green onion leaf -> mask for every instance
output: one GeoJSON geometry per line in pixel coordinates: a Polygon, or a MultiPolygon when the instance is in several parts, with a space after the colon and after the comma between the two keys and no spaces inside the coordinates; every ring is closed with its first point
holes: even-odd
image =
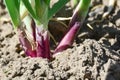
{"type": "Polygon", "coordinates": [[[14,0],[16,5],[17,10],[19,11],[20,7],[20,0],[14,0]]]}
{"type": "Polygon", "coordinates": [[[12,24],[13,23],[15,28],[18,27],[19,27],[21,21],[20,20],[20,16],[19,11],[20,1],[18,0],[5,0],[5,1],[7,8],[12,20],[12,24]]]}
{"type": "Polygon", "coordinates": [[[48,15],[48,19],[49,19],[57,12],[68,2],[71,0],[59,0],[58,2],[54,4],[52,8],[49,10],[48,15]]]}
{"type": "Polygon", "coordinates": [[[47,19],[48,11],[48,7],[50,7],[46,4],[45,0],[35,0],[35,6],[36,14],[39,20],[39,21],[41,24],[45,24],[48,20],[47,19]]]}
{"type": "Polygon", "coordinates": [[[22,1],[29,12],[33,18],[37,20],[37,18],[35,13],[31,5],[33,3],[30,4],[29,0],[22,0],[22,1]]]}
{"type": "Polygon", "coordinates": [[[44,0],[47,5],[49,6],[50,4],[50,0],[44,0]]]}

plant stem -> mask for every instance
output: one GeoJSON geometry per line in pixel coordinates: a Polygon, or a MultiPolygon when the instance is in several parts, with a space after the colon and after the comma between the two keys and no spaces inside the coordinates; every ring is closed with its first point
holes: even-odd
{"type": "Polygon", "coordinates": [[[72,18],[70,22],[68,31],[59,44],[55,50],[54,54],[55,52],[55,54],[62,51],[66,49],[73,44],[73,42],[77,34],[77,33],[82,25],[85,18],[87,14],[89,8],[90,2],[92,0],[80,0],[80,1],[73,14],[72,18]]]}
{"type": "Polygon", "coordinates": [[[59,44],[55,50],[56,51],[53,53],[57,53],[62,51],[66,49],[72,45],[75,37],[78,31],[79,31],[80,23],[81,22],[76,22],[74,25],[67,33],[63,38],[61,42],[59,44]]]}
{"type": "Polygon", "coordinates": [[[76,8],[74,12],[71,20],[69,26],[70,29],[75,23],[77,21],[81,22],[81,24],[82,24],[87,15],[89,7],[91,0],[80,0],[77,7],[76,8]]]}

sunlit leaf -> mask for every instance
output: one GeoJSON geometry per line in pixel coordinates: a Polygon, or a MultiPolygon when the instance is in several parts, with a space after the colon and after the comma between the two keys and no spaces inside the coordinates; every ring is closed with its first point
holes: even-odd
{"type": "Polygon", "coordinates": [[[12,22],[14,25],[14,27],[18,27],[19,26],[21,21],[20,20],[19,7],[20,3],[19,0],[5,0],[5,1],[7,8],[12,20],[12,22]]]}
{"type": "MultiPolygon", "coordinates": [[[[48,9],[49,7],[44,0],[35,0],[35,8],[36,14],[39,19],[40,23],[44,24],[47,23],[48,19],[47,20],[48,13],[48,9]]],[[[46,1],[47,1],[48,0],[46,0],[46,1]]]]}
{"type": "Polygon", "coordinates": [[[58,2],[54,4],[52,8],[49,10],[48,15],[48,19],[49,19],[57,12],[68,2],[71,0],[59,0],[58,2]]]}
{"type": "Polygon", "coordinates": [[[30,4],[29,0],[22,0],[25,6],[31,15],[34,19],[37,19],[35,12],[31,5],[33,3],[30,4]]]}

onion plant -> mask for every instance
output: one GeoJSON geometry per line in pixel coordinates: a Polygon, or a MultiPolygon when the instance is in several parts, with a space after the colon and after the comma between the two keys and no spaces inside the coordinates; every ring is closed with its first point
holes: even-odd
{"type": "Polygon", "coordinates": [[[55,13],[61,9],[69,0],[60,0],[51,7],[50,6],[50,0],[5,0],[6,6],[10,15],[14,28],[16,29],[19,35],[19,39],[22,46],[27,56],[34,57],[40,57],[49,59],[53,56],[51,55],[57,54],[57,53],[66,49],[70,46],[71,46],[79,29],[83,22],[87,14],[89,7],[90,1],[92,0],[79,0],[79,3],[75,9],[74,13],[73,14],[72,18],[69,25],[68,26],[69,28],[66,33],[62,40],[59,43],[54,52],[54,54],[51,54],[49,42],[50,41],[50,37],[48,29],[48,23],[49,21],[55,13]]]}

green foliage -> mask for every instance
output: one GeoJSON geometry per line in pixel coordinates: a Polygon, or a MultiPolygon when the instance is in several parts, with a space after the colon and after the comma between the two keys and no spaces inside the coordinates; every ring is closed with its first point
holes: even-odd
{"type": "Polygon", "coordinates": [[[32,5],[30,4],[33,4],[28,1],[30,0],[22,0],[22,1],[29,12],[34,19],[37,19],[37,17],[33,8],[32,9],[32,5]]]}
{"type": "Polygon", "coordinates": [[[19,26],[21,22],[20,19],[19,6],[20,8],[20,0],[5,0],[6,6],[8,9],[8,11],[11,17],[12,21],[12,23],[13,23],[15,28],[19,26]]]}
{"type": "Polygon", "coordinates": [[[62,8],[66,3],[70,1],[71,0],[59,0],[58,2],[54,4],[52,8],[49,10],[48,15],[48,19],[49,19],[62,8]]]}
{"type": "Polygon", "coordinates": [[[33,4],[31,1],[31,4],[29,0],[22,0],[25,6],[31,15],[34,19],[34,21],[35,19],[38,25],[38,23],[42,24],[47,25],[49,20],[50,20],[50,17],[51,19],[53,15],[58,11],[68,2],[70,1],[68,0],[59,0],[56,4],[55,3],[51,9],[50,6],[50,0],[33,0],[35,1],[35,5],[33,7],[32,4],[33,4]]]}
{"type": "Polygon", "coordinates": [[[48,15],[48,8],[49,8],[49,5],[50,3],[47,2],[47,1],[49,1],[49,0],[35,0],[35,11],[36,11],[36,15],[38,19],[40,24],[41,23],[41,24],[47,24],[48,23],[47,15],[48,15]],[[46,2],[45,2],[46,1],[46,2]]]}
{"type": "MultiPolygon", "coordinates": [[[[49,42],[48,27],[47,28],[49,20],[51,19],[53,15],[59,11],[66,3],[70,1],[71,0],[58,0],[50,9],[50,0],[5,0],[6,5],[12,21],[15,27],[17,27],[18,29],[19,39],[27,56],[36,57],[41,57],[50,59],[51,55],[50,49],[49,46],[49,42]],[[26,26],[26,28],[23,28],[23,26],[20,27],[22,28],[18,28],[21,25],[22,25],[21,22],[25,22],[24,23],[26,26]]],[[[83,22],[87,14],[89,8],[90,2],[92,0],[79,0],[78,5],[74,11],[71,21],[69,25],[69,29],[68,31],[59,44],[55,50],[54,54],[58,52],[62,51],[66,49],[70,46],[71,46],[79,29],[83,22]]],[[[78,1],[78,0],[74,0],[77,1],[78,1]]]]}
{"type": "Polygon", "coordinates": [[[19,26],[21,21],[20,18],[20,5],[25,6],[25,7],[28,11],[32,18],[35,20],[36,24],[42,24],[46,26],[48,23],[50,19],[51,17],[52,19],[52,16],[64,6],[69,0],[60,0],[56,3],[54,4],[52,8],[50,8],[50,0],[10,0],[5,0],[6,5],[8,9],[10,15],[13,23],[15,27],[18,27],[19,26]],[[22,5],[21,1],[24,3],[22,5]]]}

